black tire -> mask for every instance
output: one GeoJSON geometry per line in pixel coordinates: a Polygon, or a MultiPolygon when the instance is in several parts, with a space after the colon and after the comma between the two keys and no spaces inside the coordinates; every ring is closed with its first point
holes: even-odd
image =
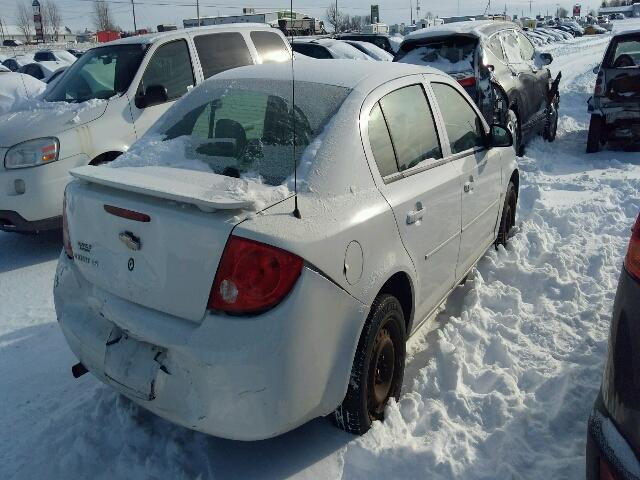
{"type": "Polygon", "coordinates": [[[401,305],[395,297],[383,293],[374,302],[360,337],[353,364],[347,392],[342,404],[334,411],[334,422],[340,428],[350,433],[361,435],[369,430],[373,421],[383,419],[385,405],[390,397],[399,398],[403,379],[406,351],[406,343],[405,320],[401,305]]]}
{"type": "Polygon", "coordinates": [[[604,130],[604,124],[605,122],[603,117],[599,115],[592,115],[590,121],[587,143],[587,153],[595,153],[599,151],[602,142],[604,130]]]}
{"type": "Polygon", "coordinates": [[[507,124],[506,122],[507,129],[511,132],[513,139],[513,145],[517,156],[524,156],[524,147],[522,139],[521,123],[518,115],[516,111],[510,108],[507,113],[507,124]]]}
{"type": "Polygon", "coordinates": [[[510,181],[506,192],[505,201],[502,212],[502,216],[500,222],[498,234],[495,244],[496,248],[500,245],[506,246],[508,242],[510,232],[515,224],[517,201],[517,195],[516,188],[513,182],[510,181]]]}
{"type": "Polygon", "coordinates": [[[556,95],[551,102],[547,108],[546,116],[546,120],[545,127],[543,133],[543,137],[547,142],[552,142],[556,139],[559,114],[559,97],[556,95]]]}

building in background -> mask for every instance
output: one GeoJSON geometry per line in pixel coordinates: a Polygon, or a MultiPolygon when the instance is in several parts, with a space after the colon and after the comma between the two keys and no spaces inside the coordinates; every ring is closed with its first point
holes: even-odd
{"type": "Polygon", "coordinates": [[[375,24],[365,25],[362,29],[362,33],[367,34],[389,34],[389,26],[383,23],[373,23],[375,24]]]}
{"type": "Polygon", "coordinates": [[[633,17],[635,18],[640,17],[640,3],[634,3],[631,5],[623,6],[601,7],[598,11],[599,15],[623,14],[627,17],[633,17]]]}
{"type": "Polygon", "coordinates": [[[283,11],[256,13],[254,9],[244,8],[243,14],[239,15],[211,16],[196,18],[183,19],[183,24],[184,28],[188,28],[202,26],[216,25],[238,23],[266,23],[278,28],[278,20],[283,19],[303,20],[306,16],[304,14],[287,10],[283,11]]]}
{"type": "MultiPolygon", "coordinates": [[[[36,38],[35,30],[31,27],[29,38],[27,38],[22,30],[18,27],[14,25],[1,24],[0,27],[0,44],[5,40],[17,40],[23,43],[27,43],[29,41],[34,42],[36,38]]],[[[77,41],[77,37],[68,27],[64,27],[57,35],[59,43],[68,43],[77,41]]],[[[46,33],[45,36],[45,41],[49,42],[53,41],[53,35],[46,33]]]]}

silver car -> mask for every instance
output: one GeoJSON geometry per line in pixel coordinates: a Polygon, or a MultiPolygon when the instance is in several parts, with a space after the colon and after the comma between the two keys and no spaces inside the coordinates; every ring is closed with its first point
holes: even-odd
{"type": "Polygon", "coordinates": [[[485,253],[497,243],[505,243],[515,218],[519,178],[510,132],[500,126],[489,126],[462,87],[447,74],[419,66],[340,60],[298,62],[292,84],[290,64],[257,65],[230,70],[205,81],[171,108],[139,143],[109,166],[85,166],[71,171],[76,180],[67,186],[64,222],[64,244],[55,278],[55,304],[60,326],[79,363],[73,367],[76,376],[87,371],[156,414],[187,427],[223,437],[246,440],[264,439],[286,432],[314,418],[331,414],[340,428],[361,434],[382,417],[388,398],[399,396],[403,379],[406,339],[427,321],[485,253]]]}

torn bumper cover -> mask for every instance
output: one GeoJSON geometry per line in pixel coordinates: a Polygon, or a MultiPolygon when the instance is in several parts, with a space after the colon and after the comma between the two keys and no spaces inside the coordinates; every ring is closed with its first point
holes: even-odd
{"type": "Polygon", "coordinates": [[[86,281],[63,252],[56,273],[54,292],[58,321],[72,351],[93,375],[149,410],[180,425],[221,437],[239,440],[255,440],[269,438],[290,430],[316,417],[331,413],[345,396],[356,345],[368,308],[313,269],[305,268],[295,288],[280,306],[252,318],[207,314],[199,324],[137,305],[112,295],[86,281]]]}

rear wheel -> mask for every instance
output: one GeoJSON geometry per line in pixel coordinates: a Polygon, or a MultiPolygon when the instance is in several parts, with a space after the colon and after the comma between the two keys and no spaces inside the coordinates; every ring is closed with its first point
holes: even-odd
{"type": "Polygon", "coordinates": [[[403,379],[406,349],[406,337],[404,315],[399,301],[391,295],[383,294],[375,300],[360,337],[353,364],[347,393],[342,403],[334,413],[334,420],[338,427],[355,434],[365,434],[374,420],[383,420],[385,407],[390,397],[399,398],[403,379]]]}
{"type": "Polygon", "coordinates": [[[604,118],[599,115],[592,115],[590,122],[587,143],[587,153],[595,153],[599,151],[603,137],[604,127],[604,118]]]}
{"type": "Polygon", "coordinates": [[[513,182],[510,181],[506,193],[498,234],[495,244],[495,246],[502,245],[506,247],[511,229],[515,226],[515,219],[517,203],[517,197],[516,188],[513,182]]]}
{"type": "Polygon", "coordinates": [[[507,115],[507,120],[506,127],[510,132],[513,138],[513,145],[517,156],[522,156],[524,153],[524,148],[522,144],[521,126],[518,115],[513,109],[509,109],[507,115]]]}

